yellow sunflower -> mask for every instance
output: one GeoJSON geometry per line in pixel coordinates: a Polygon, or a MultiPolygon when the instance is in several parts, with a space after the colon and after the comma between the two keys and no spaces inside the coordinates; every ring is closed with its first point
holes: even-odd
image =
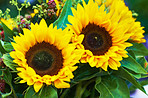
{"type": "Polygon", "coordinates": [[[69,44],[72,35],[68,29],[64,29],[62,32],[62,29],[57,29],[57,27],[53,28],[53,24],[51,24],[48,28],[44,19],[42,19],[40,23],[41,24],[31,24],[31,30],[25,28],[23,29],[24,35],[20,33],[20,36],[13,37],[15,42],[12,42],[12,46],[13,46],[15,51],[10,52],[10,56],[15,60],[12,60],[20,66],[16,69],[19,71],[18,76],[22,78],[21,82],[19,83],[23,83],[27,82],[27,85],[34,85],[34,89],[37,93],[39,91],[43,84],[49,85],[53,84],[56,88],[69,88],[70,86],[69,82],[74,76],[72,72],[77,69],[77,66],[74,66],[78,61],[81,57],[82,51],[81,53],[81,50],[74,49],[77,47],[73,44],[69,44]]]}
{"type": "Polygon", "coordinates": [[[85,52],[81,58],[81,62],[84,63],[89,63],[91,67],[96,67],[96,68],[100,67],[106,71],[107,71],[108,66],[112,69],[117,70],[121,65],[120,61],[124,58],[128,57],[127,53],[126,48],[132,46],[132,44],[128,42],[126,42],[130,39],[137,42],[142,43],[140,42],[145,42],[145,39],[143,39],[143,35],[144,31],[141,29],[144,27],[141,27],[139,22],[135,22],[135,18],[132,18],[132,13],[125,5],[123,1],[121,0],[96,0],[96,2],[92,1],[94,0],[89,0],[88,4],[87,4],[83,1],[83,8],[79,3],[77,6],[77,10],[73,8],[71,8],[72,10],[73,16],[69,15],[68,20],[71,24],[72,25],[67,25],[74,33],[72,40],[73,43],[77,44],[77,48],[81,49],[85,52]]]}

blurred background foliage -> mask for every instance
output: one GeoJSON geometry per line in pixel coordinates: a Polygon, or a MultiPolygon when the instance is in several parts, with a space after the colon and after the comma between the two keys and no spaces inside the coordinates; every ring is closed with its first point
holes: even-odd
{"type": "MultiPolygon", "coordinates": [[[[137,13],[138,14],[137,19],[137,21],[140,21],[142,26],[146,27],[143,29],[147,32],[144,34],[148,34],[148,5],[147,7],[148,3],[148,0],[125,0],[126,5],[129,6],[129,9],[137,13]]],[[[10,4],[9,3],[10,0],[0,0],[0,8],[3,12],[7,9],[5,8],[9,8],[11,11],[10,13],[11,17],[16,17],[16,16],[18,13],[15,6],[13,6],[10,4]]],[[[38,0],[28,0],[31,4],[32,6],[27,9],[24,8],[22,12],[21,11],[21,15],[24,15],[25,13],[29,13],[28,14],[32,12],[33,12],[32,7],[34,5],[39,2],[36,1],[38,0]]],[[[24,1],[25,0],[18,0],[19,3],[20,1],[20,3],[24,1]]]]}
{"type": "MultiPolygon", "coordinates": [[[[12,0],[0,0],[0,8],[3,12],[7,9],[5,8],[9,8],[10,9],[10,13],[11,17],[16,17],[18,14],[18,12],[15,6],[10,4],[9,2],[12,0]]],[[[34,5],[38,3],[38,1],[36,0],[26,0],[28,1],[32,4],[31,5],[29,8],[25,9],[25,8],[21,11],[21,15],[25,16],[24,15],[24,14],[28,14],[33,12],[32,7],[34,5]]],[[[18,0],[19,5],[25,0],[18,0]]]]}

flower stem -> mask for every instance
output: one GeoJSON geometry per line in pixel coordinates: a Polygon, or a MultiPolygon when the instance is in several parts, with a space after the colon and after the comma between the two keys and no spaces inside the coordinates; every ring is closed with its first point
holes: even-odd
{"type": "Polygon", "coordinates": [[[75,98],[82,98],[82,96],[84,92],[88,85],[94,81],[95,81],[95,77],[94,79],[92,79],[86,82],[87,81],[83,81],[78,84],[76,90],[75,98]],[[82,83],[86,83],[85,84],[82,88],[82,83]]]}

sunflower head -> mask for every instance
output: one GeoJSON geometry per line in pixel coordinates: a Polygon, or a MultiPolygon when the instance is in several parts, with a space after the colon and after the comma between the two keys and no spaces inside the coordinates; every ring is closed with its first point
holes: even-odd
{"type": "Polygon", "coordinates": [[[20,34],[20,36],[13,37],[15,42],[12,42],[12,46],[13,46],[15,51],[11,51],[10,56],[14,59],[13,61],[18,64],[18,66],[17,70],[19,71],[18,76],[22,78],[21,82],[19,83],[23,83],[27,82],[27,85],[33,85],[36,92],[38,92],[42,86],[44,84],[49,85],[53,84],[55,87],[60,88],[69,88],[70,86],[68,82],[74,77],[72,72],[77,69],[77,66],[74,66],[78,61],[80,58],[82,53],[81,50],[77,50],[75,45],[73,44],[68,44],[71,39],[72,34],[71,33],[68,29],[64,29],[62,32],[62,29],[57,29],[57,27],[53,27],[52,23],[48,28],[44,19],[42,19],[40,23],[41,24],[31,24],[31,30],[27,29],[23,29],[24,34],[20,34]]]}
{"type": "Polygon", "coordinates": [[[122,57],[128,57],[127,53],[126,48],[132,46],[132,44],[128,42],[130,38],[134,42],[142,43],[140,42],[145,42],[145,39],[143,39],[144,35],[143,37],[144,30],[143,32],[143,27],[141,27],[139,22],[135,22],[135,20],[132,16],[132,13],[125,4],[123,0],[97,0],[94,2],[93,0],[89,0],[88,4],[87,4],[83,1],[83,7],[79,4],[77,5],[77,9],[71,8],[73,15],[74,16],[68,15],[68,21],[73,25],[68,25],[68,29],[69,28],[74,32],[74,36],[72,38],[72,43],[78,44],[77,45],[77,49],[82,49],[84,53],[81,58],[81,62],[84,63],[88,62],[89,63],[91,67],[100,67],[106,71],[107,71],[108,66],[112,69],[117,70],[121,65],[120,61],[124,58],[122,57]]]}

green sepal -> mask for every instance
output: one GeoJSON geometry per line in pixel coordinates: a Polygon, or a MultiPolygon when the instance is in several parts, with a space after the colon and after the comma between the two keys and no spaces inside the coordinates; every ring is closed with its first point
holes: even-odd
{"type": "Polygon", "coordinates": [[[124,58],[121,62],[122,66],[131,70],[135,72],[135,73],[146,74],[147,74],[147,71],[134,59],[129,53],[128,57],[129,56],[128,58],[124,58]]]}
{"type": "Polygon", "coordinates": [[[10,53],[7,53],[2,56],[4,64],[8,67],[14,71],[16,71],[16,67],[19,66],[17,64],[13,62],[13,58],[10,58],[12,57],[8,54],[10,53]]]}
{"type": "Polygon", "coordinates": [[[139,43],[131,43],[134,45],[131,47],[127,48],[127,52],[128,50],[132,50],[134,52],[135,56],[148,56],[148,50],[143,44],[139,43]]]}
{"type": "Polygon", "coordinates": [[[114,75],[118,77],[120,77],[128,81],[134,85],[135,87],[139,89],[146,94],[146,91],[145,90],[136,80],[127,70],[122,67],[121,66],[118,70],[113,72],[113,76],[114,75]]]}
{"type": "Polygon", "coordinates": [[[1,21],[3,27],[5,39],[5,41],[9,41],[7,42],[11,41],[11,40],[15,34],[14,34],[12,30],[11,30],[1,21]]]}
{"type": "Polygon", "coordinates": [[[56,25],[58,29],[61,28],[63,29],[67,26],[65,25],[69,23],[68,20],[68,15],[72,15],[71,6],[72,8],[72,0],[66,0],[65,4],[59,17],[53,24],[55,27],[56,25]]]}
{"type": "Polygon", "coordinates": [[[50,86],[44,85],[38,93],[35,92],[33,86],[29,86],[26,91],[24,98],[58,98],[57,90],[51,86],[49,85],[50,86]]]}

